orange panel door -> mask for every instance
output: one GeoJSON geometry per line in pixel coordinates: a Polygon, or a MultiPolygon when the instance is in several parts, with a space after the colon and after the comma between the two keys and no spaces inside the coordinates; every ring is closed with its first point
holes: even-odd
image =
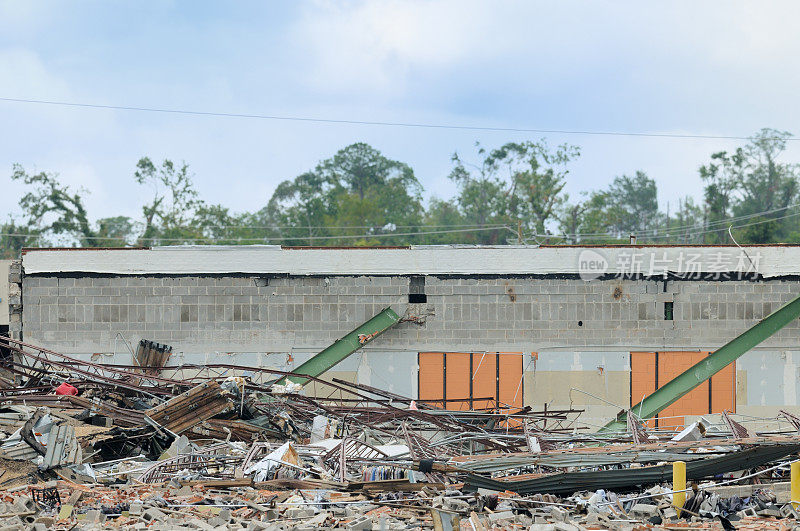
{"type": "Polygon", "coordinates": [[[499,372],[500,376],[499,400],[502,406],[509,406],[513,408],[522,407],[523,401],[523,356],[521,352],[519,353],[498,353],[499,372]]]}
{"type": "Polygon", "coordinates": [[[491,409],[496,406],[497,390],[498,386],[497,357],[497,353],[473,353],[472,371],[473,373],[473,409],[477,410],[482,409],[491,409]]]}
{"type": "Polygon", "coordinates": [[[470,370],[470,353],[445,353],[444,356],[446,382],[445,387],[446,408],[449,409],[465,411],[470,409],[470,381],[471,377],[470,370]]]}
{"type": "Polygon", "coordinates": [[[437,352],[420,352],[418,359],[418,397],[421,402],[429,401],[428,404],[439,407],[443,406],[444,392],[444,357],[443,353],[437,352]]]}
{"type": "MultiPolygon", "coordinates": [[[[631,394],[630,398],[631,406],[640,403],[643,399],[651,394],[656,390],[657,386],[656,375],[656,361],[657,353],[653,352],[630,352],[631,377],[630,384],[631,394]]],[[[655,420],[651,419],[646,424],[647,427],[655,428],[655,420]]],[[[634,414],[638,413],[634,410],[634,414]]]]}
{"type": "MultiPolygon", "coordinates": [[[[500,411],[508,413],[522,407],[523,401],[523,357],[522,353],[512,353],[504,352],[498,354],[499,378],[499,393],[500,411]]],[[[515,418],[506,422],[501,423],[501,426],[512,428],[521,427],[521,422],[515,418]]]]}
{"type": "MultiPolygon", "coordinates": [[[[658,414],[656,418],[658,427],[677,429],[685,424],[687,415],[697,416],[712,413],[720,413],[726,411],[735,412],[735,363],[733,363],[699,386],[658,414]]],[[[708,356],[709,352],[631,352],[631,405],[639,403],[643,396],[649,396],[657,387],[661,387],[688,369],[708,356]]],[[[646,424],[651,427],[656,426],[655,422],[651,420],[646,424]]]]}
{"type": "MultiPolygon", "coordinates": [[[[685,423],[685,415],[704,415],[710,412],[709,384],[707,380],[658,414],[658,426],[664,428],[682,428],[685,423]]],[[[659,352],[658,367],[658,377],[659,387],[664,385],[707,356],[708,352],[659,352]]]]}
{"type": "Polygon", "coordinates": [[[735,412],[735,361],[711,378],[711,409],[713,413],[720,413],[724,411],[735,412]]]}

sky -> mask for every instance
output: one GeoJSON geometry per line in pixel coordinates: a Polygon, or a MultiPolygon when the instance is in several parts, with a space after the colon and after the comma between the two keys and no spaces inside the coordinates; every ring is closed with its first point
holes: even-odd
{"type": "MultiPolygon", "coordinates": [[[[0,98],[47,100],[90,104],[332,119],[531,129],[657,133],[747,137],[765,126],[800,133],[800,40],[796,36],[800,2],[674,1],[670,2],[409,0],[252,2],[170,1],[0,1],[0,98]]],[[[657,181],[662,209],[687,195],[700,196],[702,187],[697,170],[712,153],[744,144],[737,140],[520,133],[316,123],[79,108],[0,101],[0,217],[16,214],[25,187],[9,178],[15,162],[29,170],[57,172],[66,184],[87,189],[86,203],[92,218],[125,215],[137,218],[152,191],[133,182],[135,162],[142,156],[188,162],[202,199],[240,211],[261,209],[278,183],[296,176],[351,142],[368,142],[391,158],[411,164],[428,197],[451,198],[456,190],[447,177],[453,152],[476,161],[475,141],[491,148],[510,141],[547,139],[550,144],[570,143],[581,147],[581,157],[571,165],[566,191],[572,196],[608,185],[616,176],[642,170],[657,181]]],[[[800,141],[791,141],[785,160],[800,161],[800,141]]]]}

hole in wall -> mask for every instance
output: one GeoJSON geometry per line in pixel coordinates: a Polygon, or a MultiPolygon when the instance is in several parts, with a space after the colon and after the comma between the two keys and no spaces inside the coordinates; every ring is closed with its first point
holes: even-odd
{"type": "Polygon", "coordinates": [[[581,320],[578,321],[578,326],[581,327],[583,326],[583,321],[581,320]]]}
{"type": "Polygon", "coordinates": [[[425,276],[412,276],[409,281],[409,288],[408,303],[427,303],[427,297],[425,293],[425,276]]]}
{"type": "Polygon", "coordinates": [[[664,319],[667,320],[673,320],[674,316],[674,311],[673,302],[671,301],[666,301],[664,304],[664,319]]]}

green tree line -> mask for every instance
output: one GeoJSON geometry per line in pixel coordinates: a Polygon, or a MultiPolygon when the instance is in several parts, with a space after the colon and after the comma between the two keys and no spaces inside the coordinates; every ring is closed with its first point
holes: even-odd
{"type": "Polygon", "coordinates": [[[281,182],[263,208],[254,212],[232,212],[228,207],[203,200],[196,190],[188,164],[165,160],[158,164],[146,156],[138,161],[131,178],[153,192],[136,219],[124,216],[92,219],[85,205],[86,190],[75,190],[61,183],[57,174],[49,172],[31,173],[19,164],[12,167],[11,179],[24,183],[26,192],[19,202],[23,214],[5,219],[0,226],[0,254],[15,258],[23,247],[55,246],[106,247],[196,244],[261,244],[349,246],[425,244],[601,244],[628,242],[632,234],[641,243],[730,243],[732,236],[739,243],[800,242],[796,204],[800,203],[799,164],[781,161],[790,133],[764,128],[736,150],[713,153],[697,172],[705,191],[700,199],[687,196],[665,211],[659,208],[657,183],[643,171],[618,176],[606,187],[571,197],[564,191],[572,163],[581,155],[579,147],[567,144],[550,146],[545,140],[507,143],[490,149],[477,143],[472,153],[453,153],[449,179],[458,187],[455,196],[449,199],[432,197],[425,203],[422,187],[409,164],[391,159],[367,143],[350,144],[298,177],[281,182]]]}

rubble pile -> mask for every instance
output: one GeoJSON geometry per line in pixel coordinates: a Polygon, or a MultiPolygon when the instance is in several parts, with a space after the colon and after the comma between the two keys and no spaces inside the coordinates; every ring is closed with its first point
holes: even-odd
{"type": "Polygon", "coordinates": [[[627,432],[591,433],[579,424],[580,409],[515,408],[491,402],[482,410],[447,409],[446,404],[415,400],[366,385],[258,368],[242,368],[220,364],[169,366],[170,347],[142,340],[129,366],[91,363],[7,338],[0,338],[7,355],[0,359],[0,529],[354,529],[555,529],[788,529],[799,518],[790,495],[790,467],[800,450],[800,420],[784,411],[782,420],[790,429],[770,434],[753,434],[727,414],[716,424],[702,419],[678,433],[652,429],[631,415],[627,432]],[[685,466],[686,489],[675,488],[674,463],[685,466]]]}

